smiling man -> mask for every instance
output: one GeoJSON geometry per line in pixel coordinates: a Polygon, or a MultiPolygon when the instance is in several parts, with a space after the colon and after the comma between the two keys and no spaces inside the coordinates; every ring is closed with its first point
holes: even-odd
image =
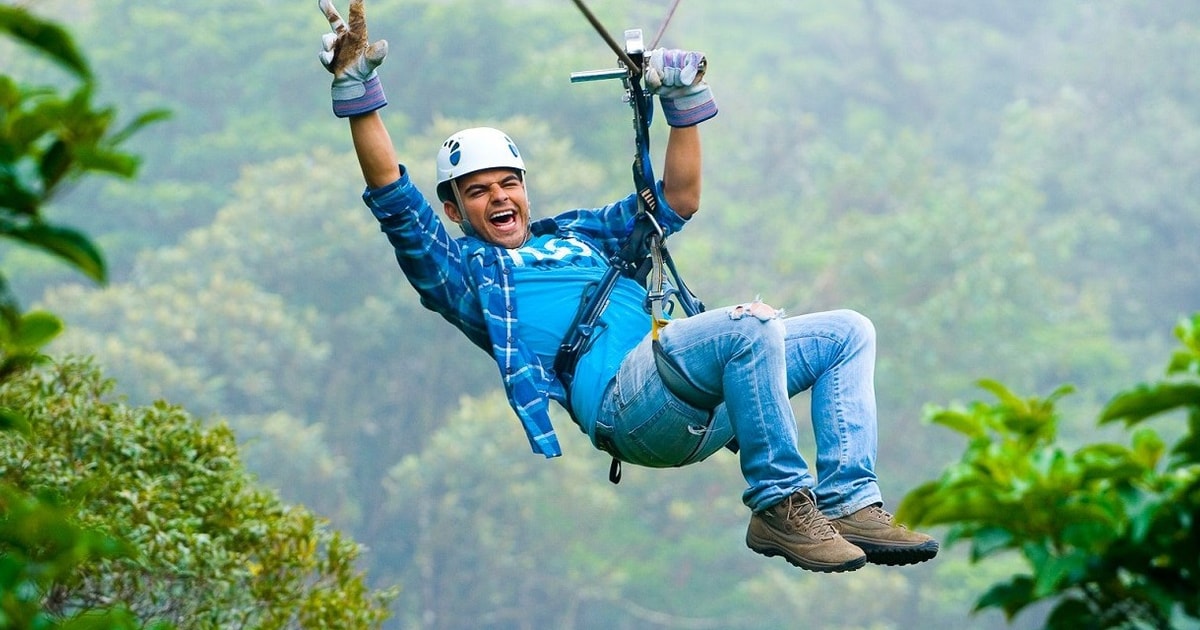
{"type": "MultiPolygon", "coordinates": [[[[335,115],[348,119],[353,143],[366,184],[363,197],[394,249],[398,263],[425,306],[452,323],[496,362],[510,404],[535,452],[551,458],[563,454],[549,416],[549,401],[560,403],[595,446],[622,462],[649,467],[678,467],[702,461],[726,447],[739,448],[740,467],[747,484],[742,500],[752,513],[745,542],[753,550],[817,572],[853,571],[868,562],[901,566],[934,558],[938,541],[896,525],[884,509],[874,469],[877,437],[874,386],[875,331],[869,320],[854,311],[841,310],[788,317],[759,301],[712,310],[669,322],[654,340],[645,285],[620,274],[574,366],[557,361],[564,340],[575,327],[583,296],[604,279],[630,235],[640,204],[636,192],[603,207],[573,210],[531,221],[523,156],[509,135],[488,126],[461,130],[444,141],[437,155],[437,193],[443,215],[464,232],[454,238],[398,160],[379,111],[387,102],[375,69],[387,55],[386,41],[368,43],[362,0],[352,0],[348,25],[327,0],[317,0],[334,31],[324,37],[320,60],[333,74],[332,96],[335,115]],[[812,419],[817,455],[815,475],[801,455],[790,397],[812,390],[812,419]],[[693,394],[681,391],[680,378],[693,394]]],[[[646,53],[644,75],[670,127],[653,217],[666,236],[682,229],[700,207],[701,159],[699,124],[718,114],[706,77],[707,63],[702,53],[659,49],[646,53]]]]}

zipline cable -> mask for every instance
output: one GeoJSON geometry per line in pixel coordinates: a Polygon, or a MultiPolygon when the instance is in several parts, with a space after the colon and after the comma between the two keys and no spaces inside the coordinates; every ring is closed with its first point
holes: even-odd
{"type": "Polygon", "coordinates": [[[624,63],[630,71],[640,75],[641,71],[640,65],[634,62],[622,47],[612,38],[599,21],[582,0],[573,0],[575,4],[594,28],[601,36],[607,44],[617,55],[620,60],[624,63]]]}
{"type": "Polygon", "coordinates": [[[657,48],[660,41],[674,15],[676,9],[680,3],[681,0],[674,0],[664,20],[654,38],[648,48],[648,50],[653,50],[657,48]]]}

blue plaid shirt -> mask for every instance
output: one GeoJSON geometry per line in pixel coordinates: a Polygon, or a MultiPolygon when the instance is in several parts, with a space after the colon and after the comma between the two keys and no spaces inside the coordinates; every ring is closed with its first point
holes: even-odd
{"type": "MultiPolygon", "coordinates": [[[[427,308],[434,311],[461,330],[475,345],[490,353],[499,367],[508,399],[521,422],[533,451],[549,458],[563,454],[549,416],[549,400],[566,405],[566,392],[551,367],[544,365],[516,334],[518,313],[510,259],[504,249],[471,236],[452,238],[426,198],[415,188],[402,166],[402,177],[391,184],[364,192],[363,197],[392,245],[399,265],[427,308]]],[[[550,233],[585,240],[604,255],[606,263],[622,246],[638,209],[636,194],[599,209],[567,211],[555,217],[532,222],[530,228],[535,235],[550,233]]],[[[661,202],[656,218],[668,235],[682,228],[686,221],[661,202]]]]}

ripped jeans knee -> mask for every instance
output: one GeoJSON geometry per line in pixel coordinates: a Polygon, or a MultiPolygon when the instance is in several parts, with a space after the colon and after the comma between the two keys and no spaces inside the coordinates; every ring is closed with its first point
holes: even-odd
{"type": "Polygon", "coordinates": [[[782,309],[776,309],[757,298],[749,303],[745,303],[734,306],[729,312],[729,316],[731,320],[740,320],[748,314],[764,322],[783,317],[784,313],[782,309]]]}

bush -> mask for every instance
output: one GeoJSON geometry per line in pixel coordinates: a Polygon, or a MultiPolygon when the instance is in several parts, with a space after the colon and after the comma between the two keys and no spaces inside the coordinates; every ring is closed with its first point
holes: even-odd
{"type": "Polygon", "coordinates": [[[1129,447],[1109,443],[1089,444],[1070,453],[1056,444],[1056,400],[1070,390],[1064,387],[1045,399],[1021,399],[997,382],[982,383],[1000,400],[995,405],[978,402],[965,409],[932,409],[927,419],[965,435],[969,443],[961,461],[948,467],[939,479],[920,486],[905,498],[896,517],[918,525],[949,524],[949,541],[969,540],[973,563],[1007,551],[1017,551],[1030,570],[994,586],[978,600],[976,609],[1001,608],[1009,618],[1041,599],[1054,601],[1047,628],[1164,628],[1200,626],[1200,458],[1200,314],[1179,323],[1175,331],[1183,346],[1171,359],[1163,381],[1139,385],[1113,398],[1100,415],[1099,424],[1122,421],[1132,430],[1129,447]],[[1140,423],[1159,416],[1182,423],[1181,439],[1169,450],[1159,434],[1140,423]]]}
{"type": "Polygon", "coordinates": [[[132,552],[125,557],[90,557],[67,579],[60,580],[41,594],[50,613],[63,613],[121,601],[141,620],[164,620],[185,628],[367,628],[381,625],[391,593],[370,591],[354,565],[360,549],[303,507],[284,505],[276,495],[260,487],[239,461],[234,435],[222,423],[207,429],[182,409],[162,403],[139,408],[106,399],[112,386],[89,360],[69,359],[42,371],[31,371],[0,386],[0,406],[12,408],[29,419],[28,434],[0,433],[0,473],[22,491],[54,497],[83,529],[125,540],[132,552]]]}

